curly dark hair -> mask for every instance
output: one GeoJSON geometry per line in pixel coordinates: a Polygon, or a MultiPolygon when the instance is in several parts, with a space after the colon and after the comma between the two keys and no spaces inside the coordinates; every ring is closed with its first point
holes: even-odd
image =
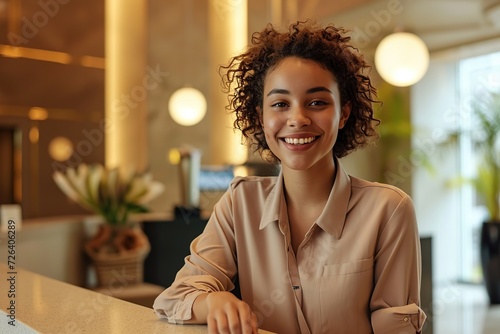
{"type": "Polygon", "coordinates": [[[227,109],[235,113],[234,128],[241,130],[246,142],[256,147],[261,156],[271,162],[279,162],[278,158],[269,149],[260,120],[263,103],[264,80],[269,70],[274,68],[285,57],[296,57],[313,60],[332,73],[338,82],[341,106],[350,103],[351,113],[344,127],[339,130],[338,138],[332,150],[334,155],[340,158],[369,143],[372,139],[377,137],[375,126],[381,122],[373,117],[372,103],[378,102],[376,91],[365,71],[371,68],[356,48],[352,46],[346,30],[330,25],[323,28],[311,21],[298,21],[290,26],[287,32],[279,32],[270,23],[263,31],[254,33],[251,40],[252,44],[247,51],[232,58],[227,66],[220,66],[219,71],[222,78],[223,91],[228,94],[228,104],[227,109]]]}

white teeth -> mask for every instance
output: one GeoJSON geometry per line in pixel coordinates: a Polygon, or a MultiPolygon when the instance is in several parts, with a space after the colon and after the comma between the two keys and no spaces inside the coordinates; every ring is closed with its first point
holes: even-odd
{"type": "Polygon", "coordinates": [[[301,145],[310,143],[315,140],[315,137],[309,137],[307,138],[284,138],[285,142],[289,144],[296,145],[301,145]]]}

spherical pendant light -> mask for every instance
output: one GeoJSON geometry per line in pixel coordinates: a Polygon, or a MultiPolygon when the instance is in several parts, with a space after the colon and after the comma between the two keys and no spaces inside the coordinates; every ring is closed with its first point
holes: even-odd
{"type": "Polygon", "coordinates": [[[412,85],[419,81],[426,73],[429,63],[429,52],[424,42],[417,36],[411,33],[405,32],[398,32],[387,36],[379,44],[375,52],[375,65],[378,72],[383,79],[394,86],[404,87],[412,85]]]}
{"type": "Polygon", "coordinates": [[[184,87],[174,92],[170,98],[168,105],[170,115],[178,124],[186,126],[191,126],[196,124],[202,120],[206,113],[207,107],[207,103],[203,94],[197,89],[190,87],[184,87]]]}
{"type": "Polygon", "coordinates": [[[54,160],[59,161],[65,161],[69,159],[72,155],[74,151],[74,147],[71,141],[65,137],[59,136],[54,138],[50,141],[48,149],[50,155],[54,160]]]}

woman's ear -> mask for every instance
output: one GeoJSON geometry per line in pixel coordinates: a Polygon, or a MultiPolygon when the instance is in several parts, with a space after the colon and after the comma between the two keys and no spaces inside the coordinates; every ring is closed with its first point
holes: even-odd
{"type": "Polygon", "coordinates": [[[343,106],[342,107],[341,112],[341,116],[339,124],[339,129],[345,128],[344,127],[350,115],[351,111],[351,103],[350,101],[343,106]]]}
{"type": "Polygon", "coordinates": [[[259,122],[261,127],[264,128],[263,118],[263,114],[262,109],[259,105],[258,107],[257,105],[256,110],[259,116],[259,122]]]}

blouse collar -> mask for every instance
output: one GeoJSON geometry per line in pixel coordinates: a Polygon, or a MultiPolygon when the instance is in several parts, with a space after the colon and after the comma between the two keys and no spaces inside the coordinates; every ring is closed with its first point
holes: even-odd
{"type": "MultiPolygon", "coordinates": [[[[340,239],[344,226],[348,209],[348,206],[351,194],[351,181],[349,176],[345,171],[337,158],[335,156],[336,170],[336,176],[335,181],[324,209],[318,218],[315,223],[324,230],[336,238],[340,239]]],[[[275,185],[269,194],[264,205],[264,209],[259,228],[262,229],[271,223],[279,221],[280,206],[282,201],[284,202],[284,187],[282,171],[279,172],[275,185]]]]}

